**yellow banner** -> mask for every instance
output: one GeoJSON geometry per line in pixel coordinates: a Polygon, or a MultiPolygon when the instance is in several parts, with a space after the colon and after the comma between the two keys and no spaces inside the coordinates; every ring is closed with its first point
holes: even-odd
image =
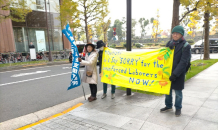
{"type": "Polygon", "coordinates": [[[153,51],[147,52],[143,52],[143,50],[139,52],[130,52],[113,49],[109,48],[105,48],[103,52],[102,65],[102,76],[101,81],[105,83],[111,84],[119,86],[133,89],[146,91],[164,94],[169,94],[170,90],[171,82],[169,79],[172,70],[173,60],[174,51],[167,48],[158,49],[153,51]]]}

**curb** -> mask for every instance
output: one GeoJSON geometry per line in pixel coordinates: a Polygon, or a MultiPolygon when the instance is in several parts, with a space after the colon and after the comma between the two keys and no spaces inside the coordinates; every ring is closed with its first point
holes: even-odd
{"type": "Polygon", "coordinates": [[[60,104],[56,105],[52,107],[47,108],[33,113],[16,118],[3,122],[0,123],[0,130],[11,130],[20,129],[22,130],[25,126],[25,130],[28,126],[30,127],[46,121],[54,118],[64,114],[74,109],[75,109],[76,105],[78,107],[80,106],[85,102],[84,97],[79,97],[79,98],[60,104]]]}
{"type": "MultiPolygon", "coordinates": [[[[62,115],[65,114],[70,111],[74,109],[75,109],[75,107],[82,104],[82,105],[86,103],[88,101],[84,99],[84,96],[83,96],[82,96],[78,98],[67,102],[56,105],[52,107],[47,108],[33,113],[16,118],[3,122],[0,123],[0,130],[14,130],[16,129],[21,130],[26,129],[35,125],[37,125],[44,122],[62,115]]],[[[99,96],[103,94],[103,90],[101,90],[97,92],[99,96]]],[[[88,93],[85,97],[89,96],[89,94],[88,93]]],[[[109,88],[108,90],[110,90],[109,88]]]]}
{"type": "Polygon", "coordinates": [[[2,72],[10,70],[14,70],[26,68],[29,68],[41,66],[49,66],[56,65],[67,64],[70,62],[66,61],[63,61],[59,62],[52,62],[42,63],[34,64],[24,65],[12,66],[4,67],[0,67],[0,72],[2,72]]]}

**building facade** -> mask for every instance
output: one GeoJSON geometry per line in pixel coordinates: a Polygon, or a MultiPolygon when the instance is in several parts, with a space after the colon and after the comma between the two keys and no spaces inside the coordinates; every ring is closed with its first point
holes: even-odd
{"type": "MultiPolygon", "coordinates": [[[[29,52],[29,48],[28,47],[31,42],[32,42],[36,49],[36,51],[48,51],[49,49],[49,42],[50,44],[50,50],[53,51],[59,51],[65,49],[70,49],[70,44],[67,40],[67,39],[62,36],[61,22],[58,18],[60,14],[58,12],[58,8],[57,8],[60,4],[60,0],[46,0],[46,6],[45,4],[45,0],[35,0],[34,3],[30,0],[27,0],[27,4],[31,7],[32,10],[33,11],[27,14],[25,22],[15,22],[8,19],[0,23],[0,52],[2,53],[15,52],[29,52]],[[47,10],[45,10],[45,5],[47,8],[47,10]],[[47,33],[47,28],[48,30],[49,33],[47,33]],[[46,20],[46,16],[47,14],[47,18],[46,20]]],[[[9,11],[2,11],[5,13],[9,13],[9,11]]]]}

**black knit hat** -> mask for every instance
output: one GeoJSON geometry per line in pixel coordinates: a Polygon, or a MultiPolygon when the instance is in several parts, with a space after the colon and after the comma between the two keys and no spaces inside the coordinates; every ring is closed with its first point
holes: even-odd
{"type": "Polygon", "coordinates": [[[100,39],[97,43],[97,49],[98,49],[104,46],[105,48],[105,43],[101,40],[100,39]]]}
{"type": "Polygon", "coordinates": [[[87,47],[90,46],[93,48],[93,52],[95,49],[95,45],[91,43],[87,43],[85,46],[87,52],[87,47]]]}

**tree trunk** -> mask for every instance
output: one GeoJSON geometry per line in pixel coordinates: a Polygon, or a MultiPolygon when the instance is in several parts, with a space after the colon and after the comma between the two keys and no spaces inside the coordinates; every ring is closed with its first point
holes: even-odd
{"type": "MultiPolygon", "coordinates": [[[[172,22],[171,31],[172,33],[172,29],[176,26],[180,24],[179,21],[179,14],[180,0],[174,0],[173,7],[173,13],[172,22]]],[[[170,39],[172,39],[172,34],[171,37],[170,39]]]]}
{"type": "Polygon", "coordinates": [[[210,51],[209,46],[209,19],[210,15],[208,11],[206,11],[204,15],[204,20],[205,24],[204,22],[205,29],[204,27],[205,31],[204,42],[204,60],[209,60],[210,59],[209,55],[210,51]]]}
{"type": "Polygon", "coordinates": [[[85,17],[85,26],[86,38],[87,43],[91,42],[89,40],[88,27],[87,23],[87,19],[85,17]]]}

